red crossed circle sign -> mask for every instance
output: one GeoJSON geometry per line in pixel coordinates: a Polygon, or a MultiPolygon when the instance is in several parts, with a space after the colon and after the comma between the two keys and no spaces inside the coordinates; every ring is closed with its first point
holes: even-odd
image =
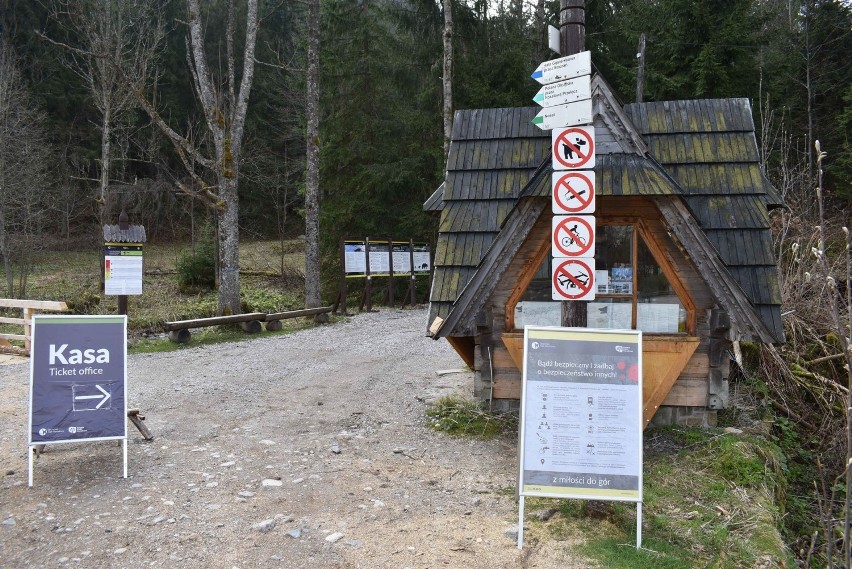
{"type": "Polygon", "coordinates": [[[594,263],[592,259],[567,259],[554,268],[552,280],[553,285],[551,297],[555,300],[593,300],[595,296],[594,263]]]}
{"type": "Polygon", "coordinates": [[[576,127],[564,129],[560,132],[554,131],[552,151],[554,169],[576,169],[584,167],[589,168],[594,164],[594,126],[587,127],[576,127]]]}
{"type": "Polygon", "coordinates": [[[579,172],[573,171],[565,173],[553,173],[553,213],[590,213],[594,211],[595,192],[594,181],[594,172],[590,171],[579,172]]]}
{"type": "Polygon", "coordinates": [[[551,254],[555,257],[581,257],[594,255],[594,228],[592,224],[594,219],[592,216],[555,216],[553,219],[552,244],[555,249],[551,254]]]}

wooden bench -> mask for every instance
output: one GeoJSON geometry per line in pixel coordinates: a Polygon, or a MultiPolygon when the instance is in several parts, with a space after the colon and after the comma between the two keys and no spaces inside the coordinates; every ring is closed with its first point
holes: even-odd
{"type": "Polygon", "coordinates": [[[332,312],[332,306],[323,307],[283,312],[266,314],[267,313],[252,313],[168,322],[165,323],[165,329],[169,334],[169,339],[178,343],[188,343],[191,337],[190,329],[226,324],[239,323],[243,330],[249,333],[258,333],[261,329],[261,322],[265,323],[267,331],[277,331],[282,329],[281,320],[291,318],[313,316],[332,312]]]}
{"type": "Polygon", "coordinates": [[[65,302],[12,299],[0,299],[0,308],[22,309],[22,318],[0,317],[0,324],[8,324],[19,325],[23,327],[23,334],[0,333],[0,350],[20,353],[24,355],[30,355],[31,345],[31,334],[32,318],[38,311],[63,312],[69,311],[65,302]],[[24,348],[20,349],[10,343],[10,340],[19,340],[24,342],[24,348]]]}

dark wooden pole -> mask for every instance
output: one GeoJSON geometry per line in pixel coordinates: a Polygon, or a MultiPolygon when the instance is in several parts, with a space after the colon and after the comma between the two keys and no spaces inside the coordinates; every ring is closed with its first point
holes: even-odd
{"type": "Polygon", "coordinates": [[[561,55],[566,56],[575,54],[585,50],[585,0],[560,0],[560,47],[561,55]]]}
{"type": "Polygon", "coordinates": [[[641,33],[639,41],[637,55],[638,64],[637,75],[636,98],[636,103],[641,103],[643,102],[645,67],[645,60],[646,38],[645,34],[641,33]]]}
{"type": "MultiPolygon", "coordinates": [[[[560,50],[562,56],[574,55],[585,50],[585,0],[560,0],[560,50]]],[[[561,325],[567,327],[587,327],[587,301],[563,301],[561,309],[561,325]]]]}
{"type": "MultiPolygon", "coordinates": [[[[128,295],[118,295],[118,313],[122,315],[128,315],[128,295]]],[[[123,231],[128,230],[130,227],[128,215],[123,209],[119,217],[119,229],[123,231]]]]}

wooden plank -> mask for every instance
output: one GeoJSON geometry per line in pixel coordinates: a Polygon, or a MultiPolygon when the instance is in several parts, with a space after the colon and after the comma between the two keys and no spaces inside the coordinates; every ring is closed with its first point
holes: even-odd
{"type": "Polygon", "coordinates": [[[327,307],[322,307],[274,313],[265,315],[265,322],[307,316],[312,316],[331,312],[333,308],[332,306],[325,306],[327,307]]]}
{"type": "Polygon", "coordinates": [[[491,356],[491,363],[494,370],[520,371],[516,365],[513,357],[507,349],[503,347],[496,346],[492,349],[491,356]]]}
{"type": "Polygon", "coordinates": [[[0,307],[13,308],[30,308],[38,310],[57,311],[68,311],[68,308],[65,302],[11,299],[0,298],[0,307]]]}
{"type": "Polygon", "coordinates": [[[27,336],[19,334],[14,334],[0,333],[0,339],[13,340],[18,340],[25,341],[27,338],[27,336]]]}
{"type": "Polygon", "coordinates": [[[521,395],[521,379],[520,374],[504,374],[495,374],[492,389],[492,397],[496,399],[510,399],[519,400],[521,395]]]}
{"type": "Polygon", "coordinates": [[[506,351],[510,357],[517,370],[523,370],[523,347],[524,334],[521,332],[507,332],[502,334],[502,341],[506,347],[506,351]]]}
{"type": "Polygon", "coordinates": [[[217,325],[255,321],[265,321],[266,313],[249,313],[244,314],[206,318],[169,322],[165,323],[165,331],[184,329],[211,326],[217,325]]]}
{"type": "Polygon", "coordinates": [[[682,371],[683,375],[706,377],[709,372],[710,367],[709,360],[709,354],[706,352],[695,352],[682,371]]]}
{"type": "Polygon", "coordinates": [[[699,345],[700,340],[696,337],[679,337],[668,339],[650,339],[646,337],[643,341],[643,412],[644,428],[648,425],[661,404],[666,398],[677,379],[699,345]]]}
{"type": "Polygon", "coordinates": [[[661,405],[666,406],[706,407],[708,394],[708,389],[707,378],[681,376],[674,384],[661,405]]]}
{"type": "Polygon", "coordinates": [[[14,318],[0,317],[0,324],[8,324],[19,325],[23,326],[25,324],[25,320],[22,318],[14,318]]]}

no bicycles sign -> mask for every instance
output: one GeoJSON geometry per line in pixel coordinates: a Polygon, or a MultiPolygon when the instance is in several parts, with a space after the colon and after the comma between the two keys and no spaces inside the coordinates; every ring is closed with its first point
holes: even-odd
{"type": "Polygon", "coordinates": [[[595,253],[595,216],[561,216],[555,215],[552,219],[552,257],[593,257],[595,253]]]}

